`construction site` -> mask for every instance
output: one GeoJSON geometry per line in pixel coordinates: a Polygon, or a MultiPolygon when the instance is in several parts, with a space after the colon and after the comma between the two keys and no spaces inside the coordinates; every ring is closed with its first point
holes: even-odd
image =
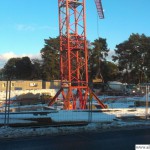
{"type": "MultiPolygon", "coordinates": [[[[150,89],[149,85],[137,86],[136,88],[132,89],[121,83],[116,81],[108,83],[105,87],[107,87],[107,91],[103,93],[97,85],[98,84],[105,84],[102,82],[103,78],[98,70],[100,77],[92,80],[95,87],[90,86],[89,82],[88,61],[87,35],[86,16],[86,0],[58,0],[59,22],[59,28],[60,46],[59,50],[60,60],[60,80],[50,82],[42,81],[20,81],[14,80],[0,81],[1,88],[0,97],[0,127],[41,127],[80,126],[84,126],[89,130],[91,123],[94,123],[94,129],[98,129],[98,130],[118,127],[118,128],[126,126],[140,126],[149,125],[150,111],[149,107],[150,89]]],[[[95,0],[95,3],[99,19],[104,19],[104,12],[101,0],[95,0]]],[[[21,131],[16,131],[17,135],[21,131]]],[[[2,134],[6,131],[5,130],[2,130],[2,134]]]]}

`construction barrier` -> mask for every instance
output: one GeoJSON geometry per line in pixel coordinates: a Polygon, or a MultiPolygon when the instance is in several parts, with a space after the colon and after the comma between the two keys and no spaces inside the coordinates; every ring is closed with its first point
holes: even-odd
{"type": "Polygon", "coordinates": [[[86,102],[86,109],[81,109],[80,104],[76,103],[76,109],[73,109],[73,100],[70,102],[68,111],[64,109],[64,104],[63,97],[58,97],[57,101],[52,105],[48,107],[49,102],[54,96],[57,92],[57,90],[40,91],[41,90],[35,91],[26,91],[18,92],[16,97],[13,91],[5,90],[8,92],[0,92],[0,126],[41,126],[50,125],[54,126],[69,125],[86,124],[90,122],[97,122],[101,123],[106,122],[110,123],[115,121],[119,119],[125,120],[129,118],[135,118],[133,119],[139,118],[148,119],[150,114],[149,106],[150,104],[150,96],[149,94],[150,90],[150,86],[142,86],[137,88],[139,88],[137,93],[133,91],[132,93],[127,93],[127,91],[107,91],[103,92],[96,89],[94,91],[97,95],[101,102],[107,107],[104,109],[101,108],[99,104],[90,93],[86,102]]]}

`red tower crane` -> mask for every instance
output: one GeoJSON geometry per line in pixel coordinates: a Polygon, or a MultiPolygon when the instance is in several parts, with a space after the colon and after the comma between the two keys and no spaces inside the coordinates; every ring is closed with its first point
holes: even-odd
{"type": "MultiPolygon", "coordinates": [[[[61,93],[64,101],[64,109],[68,110],[71,109],[85,109],[89,93],[96,99],[101,107],[104,108],[106,107],[91,90],[88,85],[88,52],[87,48],[86,29],[86,20],[85,1],[87,0],[58,0],[59,14],[59,23],[60,45],[60,69],[61,81],[62,85],[60,89],[49,103],[49,106],[53,104],[61,93]]],[[[101,0],[95,0],[96,5],[98,13],[100,18],[104,18],[103,10],[102,7],[101,0]]]]}

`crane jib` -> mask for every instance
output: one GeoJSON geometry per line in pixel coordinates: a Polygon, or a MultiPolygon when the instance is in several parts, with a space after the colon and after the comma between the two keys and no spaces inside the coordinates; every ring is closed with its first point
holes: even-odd
{"type": "Polygon", "coordinates": [[[104,14],[101,0],[95,0],[95,2],[97,9],[98,14],[100,19],[103,19],[104,18],[104,14]]]}

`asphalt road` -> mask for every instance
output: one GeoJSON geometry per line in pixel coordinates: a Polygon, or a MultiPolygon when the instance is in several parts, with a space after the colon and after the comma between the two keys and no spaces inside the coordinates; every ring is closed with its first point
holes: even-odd
{"type": "Polygon", "coordinates": [[[146,128],[148,129],[136,129],[126,130],[116,131],[112,131],[101,133],[81,133],[69,135],[53,136],[32,137],[27,138],[13,139],[6,140],[2,139],[0,141],[0,150],[135,150],[135,144],[150,144],[150,129],[146,128]]]}

